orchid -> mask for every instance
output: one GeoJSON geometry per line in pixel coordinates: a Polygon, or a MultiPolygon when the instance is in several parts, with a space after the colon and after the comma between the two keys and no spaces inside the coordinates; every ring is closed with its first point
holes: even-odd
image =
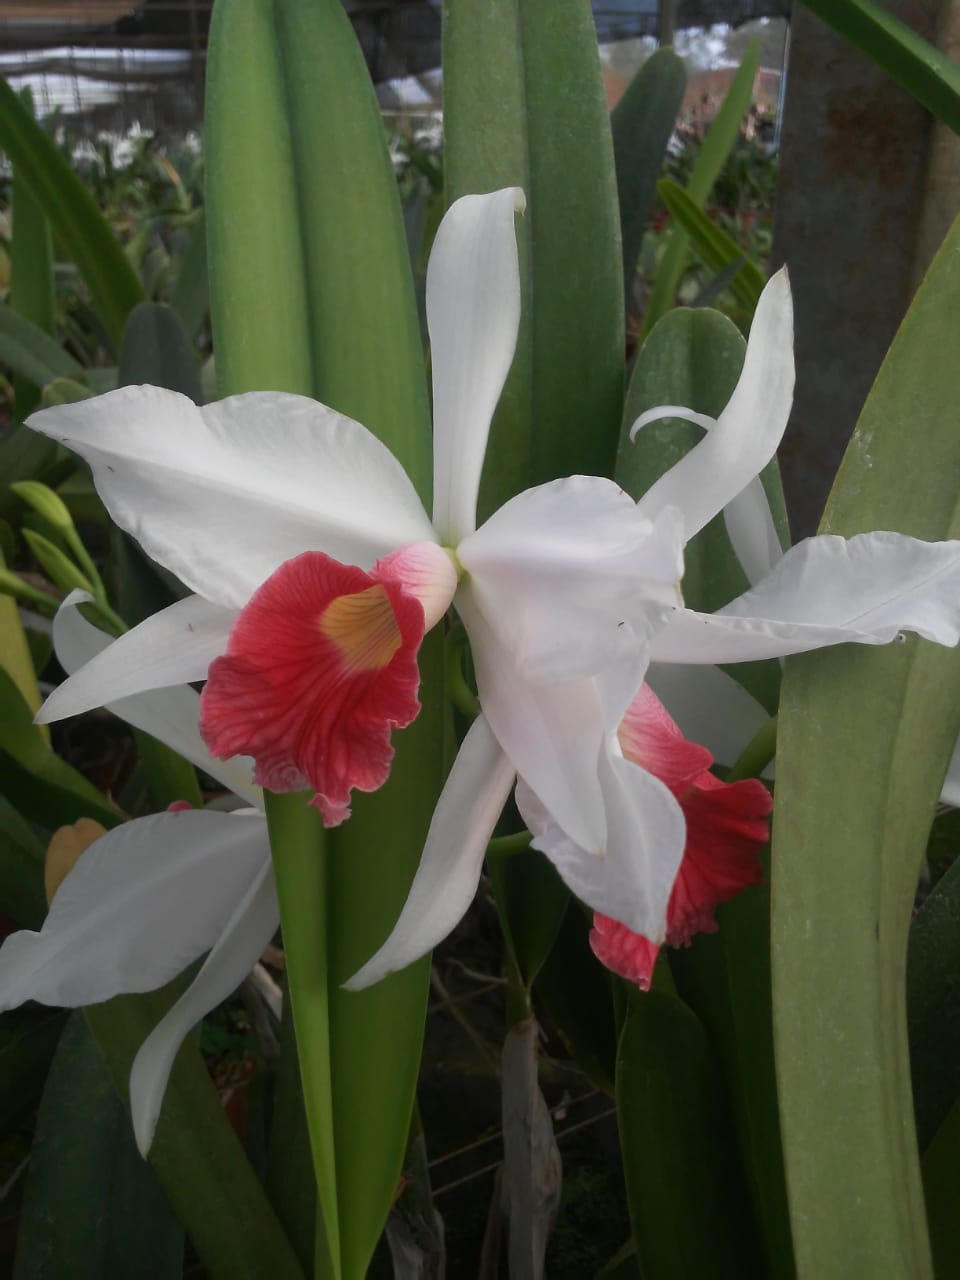
{"type": "MultiPolygon", "coordinates": [[[[483,713],[468,732],[437,809],[421,867],[444,869],[428,894],[430,929],[356,979],[365,983],[421,954],[460,917],[472,897],[489,837],[518,772],[588,855],[568,880],[588,903],[637,929],[659,932],[683,846],[683,817],[668,788],[615,751],[615,724],[642,681],[645,644],[679,603],[682,528],[669,504],[652,519],[610,480],[575,475],[513,497],[477,530],[475,508],[488,430],[516,344],[520,299],[514,215],[523,195],[509,190],[456,201],[438,231],[428,270],[426,305],[432,344],[434,424],[434,507],[431,521],[398,462],[364,427],[304,397],[274,393],[244,394],[198,409],[184,398],[155,388],[129,388],[34,415],[29,425],[72,447],[89,461],[98,490],[113,518],[196,593],[131,630],[66,681],[45,704],[41,718],[51,720],[143,691],[205,678],[200,729],[214,756],[253,755],[256,781],[277,792],[310,788],[325,823],[335,825],[348,817],[351,789],[371,790],[383,784],[391,765],[391,731],[409,722],[418,711],[416,653],[423,634],[454,604],[468,631],[483,713]]],[[[416,885],[407,910],[416,911],[421,889],[416,885]]]]}

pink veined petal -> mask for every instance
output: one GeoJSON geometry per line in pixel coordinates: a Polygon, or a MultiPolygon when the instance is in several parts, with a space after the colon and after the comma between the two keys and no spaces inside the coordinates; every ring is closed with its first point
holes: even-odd
{"type": "Polygon", "coordinates": [[[686,739],[664,706],[648,686],[644,684],[628,709],[619,727],[618,736],[625,757],[637,764],[672,788],[682,788],[708,770],[713,761],[710,751],[696,743],[686,739]]]}
{"type": "Polygon", "coordinates": [[[784,433],[792,404],[794,380],[792,299],[786,269],[776,273],[766,285],[756,308],[740,380],[716,424],[698,444],[657,481],[640,500],[640,509],[650,517],[667,505],[678,508],[683,515],[687,538],[691,538],[743,490],[773,457],[784,433]]]}
{"type": "MultiPolygon", "coordinates": [[[[200,695],[187,685],[138,693],[105,704],[108,710],[131,725],[150,734],[219,781],[228,789],[259,808],[263,806],[262,791],[252,783],[252,763],[243,757],[226,762],[215,760],[207,749],[199,733],[200,695]]],[[[111,645],[111,638],[86,621],[76,606],[91,599],[87,593],[75,590],[63,602],[54,620],[53,629],[54,648],[59,662],[67,673],[71,674],[111,645]]]]}
{"type": "MultiPolygon", "coordinates": [[[[350,790],[373,791],[385,783],[393,757],[391,731],[408,725],[419,713],[417,653],[424,634],[424,609],[416,592],[425,590],[436,614],[436,594],[425,580],[423,559],[415,549],[377,564],[371,573],[340,563],[319,552],[306,552],[285,564],[254,594],[232,630],[226,656],[215,661],[201,698],[201,733],[214,756],[250,755],[256,762],[255,781],[278,793],[314,787],[314,802],[327,826],[336,826],[349,816],[350,790]],[[409,569],[411,590],[403,574],[409,569]]],[[[451,593],[456,579],[448,557],[431,545],[451,593]]]]}
{"type": "Polygon", "coordinates": [[[727,766],[733,765],[751,740],[769,720],[769,712],[727,673],[712,665],[691,665],[657,662],[647,668],[646,681],[665,706],[685,737],[707,748],[718,763],[727,766]]]}
{"type": "Polygon", "coordinates": [[[474,721],[461,746],[434,813],[424,851],[406,902],[392,933],[376,954],[344,986],[350,990],[360,990],[415,961],[443,939],[462,918],[474,897],[488,843],[516,776],[482,714],[474,721]]]}
{"type": "Polygon", "coordinates": [[[164,984],[215,944],[248,886],[270,859],[265,824],[261,819],[197,810],[159,814],[126,823],[96,840],[84,853],[60,885],[40,932],[15,932],[0,947],[0,1009],[13,1008],[29,1000],[72,1008],[100,1002],[120,993],[150,991],[164,984]]]}
{"type": "Polygon", "coordinates": [[[651,642],[651,657],[658,662],[723,663],[782,656],[841,643],[883,644],[896,640],[901,630],[911,630],[936,643],[953,646],[960,636],[960,540],[932,543],[881,530],[846,539],[829,534],[810,538],[790,549],[761,583],[713,615],[678,610],[651,642]]]}
{"type": "Polygon", "coordinates": [[[28,425],[73,449],[90,463],[97,489],[114,520],[137,539],[148,553],[204,598],[228,608],[240,608],[281,563],[309,548],[367,568],[395,547],[436,537],[409,478],[387,448],[363,426],[306,397],[276,392],[251,392],[199,408],[178,393],[149,387],[126,387],[92,399],[51,408],[32,415],[28,425]]]}
{"type": "MultiPolygon", "coordinates": [[[[279,914],[272,868],[267,855],[260,870],[250,882],[194,980],[144,1041],[133,1062],[130,1078],[130,1104],[135,1137],[140,1154],[146,1159],[151,1147],[170,1071],[179,1048],[191,1028],[235,990],[251,970],[273,937],[279,925],[279,914]]],[[[236,821],[258,822],[258,818],[246,817],[236,821]]],[[[265,829],[263,839],[265,849],[268,843],[265,829]]]]}
{"type": "Polygon", "coordinates": [[[639,649],[682,603],[679,584],[683,571],[683,529],[678,512],[665,508],[651,522],[614,482],[597,477],[575,476],[538,486],[512,498],[457,548],[457,557],[469,576],[468,588],[487,625],[512,654],[514,663],[526,678],[543,682],[592,675],[639,649]]]}
{"type": "Polygon", "coordinates": [[[108,645],[83,665],[52,693],[36,715],[37,722],[48,723],[151,690],[167,688],[205,678],[210,665],[224,650],[237,614],[193,595],[153,615],[108,645]]]}
{"type": "Polygon", "coordinates": [[[434,425],[434,523],[443,543],[454,546],[475,528],[477,497],[490,424],[514,355],[520,319],[520,283],[514,214],[525,207],[524,193],[515,187],[486,194],[464,196],[452,204],[439,226],[427,267],[426,306],[431,345],[434,425]]]}

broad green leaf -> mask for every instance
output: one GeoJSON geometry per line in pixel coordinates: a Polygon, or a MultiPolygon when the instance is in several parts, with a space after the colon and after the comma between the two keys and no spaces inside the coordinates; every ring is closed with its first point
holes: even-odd
{"type": "Polygon", "coordinates": [[[658,50],[644,63],[611,113],[611,120],[623,244],[624,292],[628,313],[632,303],[632,287],[643,236],[648,224],[667,145],[675,125],[687,81],[684,64],[671,47],[658,50]]]}
{"type": "Polygon", "coordinates": [[[953,1106],[923,1155],[922,1170],[926,1211],[935,1276],[945,1278],[960,1274],[960,1219],[956,1211],[960,1190],[960,1099],[953,1106]]]}
{"type": "Polygon", "coordinates": [[[66,1020],[66,1014],[59,1010],[35,1005],[5,1012],[0,1019],[0,1134],[5,1135],[36,1107],[42,1093],[47,1072],[66,1020]]]}
{"type": "Polygon", "coordinates": [[[33,720],[31,712],[9,675],[0,669],[0,795],[14,796],[18,808],[22,813],[50,827],[72,822],[83,815],[93,818],[109,829],[121,820],[121,815],[109,808],[100,792],[70,765],[53,753],[33,720]]]}
{"type": "Polygon", "coordinates": [[[58,342],[31,320],[17,311],[8,303],[0,306],[0,364],[41,388],[56,378],[61,377],[75,379],[83,376],[83,367],[60,346],[58,342]]]}
{"type": "MultiPolygon", "coordinates": [[[[278,1280],[301,1280],[303,1273],[228,1120],[197,1049],[188,1038],[174,1062],[150,1157],[172,1207],[183,1225],[207,1274],[214,1280],[261,1280],[265,1275],[278,1280]]],[[[126,1106],[130,1067],[140,1045],[176,998],[177,992],[170,987],[143,995],[118,997],[83,1011],[111,1074],[115,1088],[126,1106]]]]}
{"type": "MultiPolygon", "coordinates": [[[[746,342],[731,320],[710,309],[677,309],[666,315],[638,352],[627,394],[615,478],[636,499],[703,437],[702,428],[680,419],[666,419],[646,425],[631,444],[629,434],[633,422],[647,409],[664,404],[677,404],[714,417],[724,409],[740,374],[746,342]]],[[[747,580],[733,552],[721,513],[686,546],[683,591],[687,606],[712,613],[748,588],[747,580]]],[[[771,711],[776,710],[779,679],[778,663],[740,663],[726,669],[771,711]]],[[[773,461],[763,472],[763,480],[782,542],[789,543],[785,510],[777,465],[773,461]]]]}
{"type": "Polygon", "coordinates": [[[29,1280],[40,1275],[72,1275],[80,1258],[90,1275],[148,1274],[153,1280],[181,1277],[183,1269],[184,1232],[169,1205],[155,1171],[139,1157],[127,1119],[107,1069],[81,1013],[75,1011],[66,1024],[50,1067],[37,1119],[21,1215],[14,1280],[29,1280]]]}
{"type": "MultiPolygon", "coordinates": [[[[338,0],[291,0],[280,7],[261,0],[242,0],[216,9],[210,44],[208,95],[208,212],[212,315],[221,392],[272,388],[312,395],[366,423],[394,450],[425,498],[429,495],[430,445],[422,351],[398,197],[376,100],[352,28],[338,0]]],[[[376,796],[357,798],[351,822],[328,836],[302,798],[268,799],[289,979],[323,1221],[317,1233],[331,1276],[363,1274],[393,1199],[407,1138],[425,1014],[428,964],[425,960],[364,993],[347,994],[339,986],[381,944],[398,916],[420,854],[441,779],[443,712],[439,635],[420,651],[423,711],[416,725],[398,737],[392,780],[376,796]]]]}
{"type": "Polygon", "coordinates": [[[575,901],[571,901],[561,923],[556,942],[536,977],[534,991],[537,1007],[544,1010],[577,1064],[594,1086],[613,1096],[615,1089],[617,1034],[617,1014],[612,993],[612,978],[593,955],[588,942],[589,924],[582,908],[575,901]]]}
{"type": "Polygon", "coordinates": [[[807,8],[862,50],[931,112],[956,132],[960,133],[960,69],[947,52],[932,45],[873,0],[802,0],[807,8]]]}
{"type": "Polygon", "coordinates": [[[913,920],[910,930],[907,970],[907,1006],[913,1093],[918,1140],[923,1153],[960,1095],[960,895],[960,862],[954,862],[934,887],[913,920]]]}
{"type": "Polygon", "coordinates": [[[690,197],[685,190],[669,179],[663,179],[656,185],[660,196],[670,212],[689,237],[695,250],[709,270],[718,273],[739,260],[741,264],[730,281],[729,287],[740,305],[751,315],[754,310],[766,280],[763,273],[752,260],[744,257],[742,250],[724,229],[709,219],[690,197]]]}
{"type": "Polygon", "coordinates": [[[286,997],[283,1002],[279,1036],[279,1060],[277,1064],[265,1186],[278,1217],[306,1273],[310,1273],[313,1265],[315,1236],[317,1225],[317,1196],[292,1012],[292,1002],[286,997]]]}
{"type": "Polygon", "coordinates": [[[91,195],[52,140],[5,81],[0,81],[0,149],[5,151],[18,176],[49,221],[60,245],[78,268],[89,289],[95,307],[110,342],[118,346],[128,311],[144,296],[139,283],[109,225],[91,195]]]}
{"type": "MultiPolygon", "coordinates": [[[[33,199],[28,187],[15,171],[11,190],[11,208],[14,232],[10,252],[11,259],[9,305],[21,316],[49,335],[55,331],[55,302],[52,243],[49,223],[33,199]]],[[[15,420],[21,421],[39,401],[41,387],[20,376],[15,383],[15,420]]],[[[32,95],[27,87],[20,94],[28,110],[33,111],[32,95]]]]}
{"type": "MultiPolygon", "coordinates": [[[[698,208],[702,208],[737,139],[742,120],[752,100],[753,87],[760,61],[760,42],[756,38],[748,46],[742,63],[704,140],[686,188],[689,198],[698,208]]],[[[688,236],[682,228],[676,226],[672,231],[659,265],[644,315],[641,340],[646,336],[661,317],[672,307],[686,261],[689,243],[688,236]]]]}
{"type": "Polygon", "coordinates": [[[171,304],[178,315],[188,336],[194,338],[207,319],[210,305],[210,296],[205,212],[201,210],[193,226],[190,240],[181,260],[171,304]]]}
{"type": "Polygon", "coordinates": [[[756,1238],[719,1067],[707,1031],[681,1001],[655,990],[636,997],[621,1034],[617,1063],[617,1103],[621,1148],[638,1263],[646,1280],[700,1276],[736,1280],[760,1273],[756,1238]]]}
{"type": "Polygon", "coordinates": [[[494,422],[481,493],[480,518],[527,485],[575,473],[610,475],[613,466],[623,393],[624,319],[619,217],[612,139],[601,77],[591,7],[587,0],[444,0],[445,172],[447,204],[464,193],[517,185],[526,192],[527,212],[518,222],[522,288],[521,330],[512,370],[494,422]]]}
{"type": "Polygon", "coordinates": [[[117,386],[137,385],[145,383],[180,392],[199,404],[202,400],[199,372],[190,339],[179,316],[173,308],[160,303],[142,302],[132,310],[124,329],[120,351],[117,379],[117,386]]]}
{"type": "MultiPolygon", "coordinates": [[[[852,645],[788,660],[781,698],[774,836],[773,935],[774,1018],[783,1139],[798,1270],[801,1275],[932,1274],[913,1121],[904,997],[907,937],[918,874],[944,773],[960,727],[960,654],[911,637],[904,644],[871,651],[852,645]]],[[[830,497],[821,528],[834,534],[889,528],[933,540],[960,537],[960,444],[955,427],[960,380],[953,339],[960,294],[960,227],[957,222],[928,271],[867,399],[830,497]]]]}
{"type": "Polygon", "coordinates": [[[724,1073],[764,1256],[765,1276],[787,1280],[795,1276],[780,1132],[774,1064],[770,964],[770,895],[768,886],[749,889],[717,910],[718,932],[697,934],[689,948],[670,949],[667,953],[678,993],[700,1019],[716,1045],[724,1073]]]}
{"type": "Polygon", "coordinates": [[[43,866],[45,847],[30,825],[5,796],[0,795],[0,913],[9,917],[22,927],[38,929],[46,914],[47,906],[44,887],[43,866]]]}

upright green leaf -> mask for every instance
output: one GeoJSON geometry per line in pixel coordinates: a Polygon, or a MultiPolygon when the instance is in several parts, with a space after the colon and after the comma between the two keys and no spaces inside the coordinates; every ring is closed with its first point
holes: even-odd
{"type": "MultiPolygon", "coordinates": [[[[52,240],[49,222],[34,200],[27,185],[15,171],[11,194],[11,209],[13,221],[13,236],[10,255],[11,261],[9,303],[16,312],[48,334],[53,334],[55,327],[55,303],[52,240]]],[[[15,419],[21,421],[39,401],[40,387],[21,377],[16,384],[15,419]]],[[[27,108],[32,112],[32,96],[28,87],[22,91],[21,96],[27,108]]]]}
{"type": "MultiPolygon", "coordinates": [[[[736,141],[743,118],[752,100],[753,87],[760,61],[760,42],[756,38],[748,46],[741,65],[705,138],[686,187],[687,195],[698,208],[702,208],[736,141]]],[[[676,226],[672,231],[660,262],[645,312],[641,337],[645,337],[661,317],[672,307],[687,257],[689,241],[686,231],[676,226]]]]}
{"type": "Polygon", "coordinates": [[[33,382],[35,386],[42,388],[58,377],[79,378],[83,376],[83,368],[52,336],[31,319],[10,305],[0,305],[0,363],[18,375],[33,382]]]}
{"type": "MultiPolygon", "coordinates": [[[[212,308],[218,376],[223,392],[273,388],[309,394],[360,419],[389,443],[426,499],[430,484],[429,421],[417,316],[397,193],[376,100],[352,29],[339,0],[238,0],[217,8],[211,36],[208,100],[208,205],[212,308]],[[251,197],[249,172],[257,172],[256,192],[251,197]]],[[[346,994],[339,987],[381,943],[399,914],[415,869],[441,780],[444,715],[439,635],[420,650],[422,712],[416,725],[399,737],[391,782],[375,796],[356,799],[353,819],[338,832],[326,834],[304,798],[268,801],[291,995],[321,1207],[317,1267],[324,1275],[363,1275],[390,1207],[406,1143],[420,1053],[428,967],[426,960],[361,994],[346,994]]]]}
{"type": "Polygon", "coordinates": [[[118,347],[127,314],[143,297],[141,286],[120,245],[90,193],[57,148],[53,140],[35,120],[7,82],[0,80],[0,144],[37,206],[48,219],[61,245],[79,270],[90,291],[93,302],[109,340],[118,347]]]}
{"type": "MultiPolygon", "coordinates": [[[[907,937],[918,873],[943,776],[960,727],[960,655],[912,637],[902,645],[873,651],[847,646],[788,660],[781,701],[774,843],[773,938],[774,1014],[784,1147],[799,1274],[833,1276],[891,1274],[930,1276],[931,1267],[913,1119],[904,999],[907,937]]],[[[960,226],[956,223],[926,276],[877,376],[831,494],[821,528],[848,535],[871,529],[897,529],[928,540],[960,536],[960,445],[955,427],[960,377],[952,340],[960,297],[960,226]]]]}
{"type": "Polygon", "coordinates": [[[931,112],[956,132],[960,133],[960,69],[947,52],[929,43],[903,22],[889,13],[876,0],[802,0],[807,8],[862,50],[931,112]]]}
{"type": "Polygon", "coordinates": [[[184,1235],[154,1170],[139,1157],[128,1121],[106,1067],[80,1012],[72,1014],[63,1032],[47,1077],[34,1136],[22,1210],[14,1279],[29,1280],[40,1275],[73,1275],[80,1259],[90,1275],[143,1275],[158,1280],[182,1276],[184,1235]]]}
{"type": "Polygon", "coordinates": [[[447,202],[465,193],[515,185],[526,191],[527,215],[518,222],[522,287],[521,329],[514,365],[494,421],[481,495],[481,518],[527,485],[574,473],[611,474],[623,395],[624,324],[619,216],[611,134],[600,71],[592,11],[587,0],[444,0],[445,153],[447,202]]]}
{"type": "Polygon", "coordinates": [[[751,260],[745,257],[742,250],[723,228],[712,222],[683,189],[666,178],[658,183],[658,192],[670,212],[691,240],[696,251],[709,270],[718,273],[735,263],[740,263],[729,285],[739,304],[751,315],[754,310],[766,280],[759,267],[751,260]]]}
{"type": "Polygon", "coordinates": [[[190,239],[181,259],[171,304],[178,315],[188,335],[193,339],[209,315],[210,295],[207,244],[206,212],[200,209],[192,226],[190,239]]]}
{"type": "Polygon", "coordinates": [[[611,120],[623,245],[624,291],[628,312],[632,301],[632,287],[643,236],[647,227],[666,150],[686,88],[687,78],[683,62],[670,47],[658,49],[640,68],[611,114],[611,120]]]}
{"type": "Polygon", "coordinates": [[[628,1199],[638,1260],[645,1280],[682,1280],[686,1277],[741,1278],[760,1273],[757,1244],[719,1069],[708,1035],[697,1019],[679,1000],[655,990],[636,998],[621,1035],[617,1065],[617,1109],[628,1199]]]}
{"type": "Polygon", "coordinates": [[[118,387],[145,383],[180,392],[198,404],[202,402],[202,392],[196,358],[189,336],[176,310],[162,303],[142,302],[132,310],[125,326],[120,351],[117,378],[118,387]]]}

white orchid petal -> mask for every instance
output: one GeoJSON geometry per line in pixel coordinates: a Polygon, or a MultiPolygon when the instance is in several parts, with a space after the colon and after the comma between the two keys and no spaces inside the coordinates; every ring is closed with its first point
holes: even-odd
{"type": "Polygon", "coordinates": [[[279,924],[279,913],[272,867],[266,859],[244,894],[192,983],[161,1020],[143,1043],[134,1060],[130,1076],[130,1100],[134,1133],[140,1154],[146,1159],[152,1142],[169,1075],[180,1046],[192,1027],[233,992],[250,972],[275,934],[279,924]]]}
{"type": "Polygon", "coordinates": [[[478,609],[525,676],[539,681],[590,675],[635,650],[659,628],[681,601],[678,583],[682,573],[683,529],[677,512],[666,508],[652,521],[639,514],[635,502],[613,482],[596,477],[576,476],[535,487],[512,498],[457,548],[458,559],[469,576],[469,589],[478,609]]]}
{"type": "Polygon", "coordinates": [[[635,442],[637,434],[644,428],[654,423],[668,419],[677,419],[690,422],[701,427],[707,432],[716,426],[717,419],[709,415],[699,413],[683,406],[669,405],[660,405],[641,413],[629,430],[629,439],[631,443],[635,442]]]}
{"type": "Polygon", "coordinates": [[[605,705],[596,681],[588,679],[536,684],[522,677],[512,656],[486,622],[467,589],[462,588],[455,603],[469,634],[482,711],[514,768],[534,789],[569,836],[582,846],[596,852],[605,847],[607,832],[603,798],[598,778],[598,760],[608,733],[605,718],[605,705]]]}
{"type": "Polygon", "coordinates": [[[769,574],[784,554],[764,486],[759,476],[755,476],[744,490],[730,501],[724,509],[724,519],[730,542],[751,586],[755,586],[769,574]]]}
{"type": "MultiPolygon", "coordinates": [[[[647,491],[639,503],[642,511],[651,516],[669,504],[682,511],[689,540],[746,487],[774,455],[785,430],[792,403],[794,380],[792,300],[785,269],[773,276],[764,289],[756,309],[740,378],[727,406],[707,435],[647,491]]],[[[675,409],[669,416],[679,416],[675,409]]]]}
{"type": "Polygon", "coordinates": [[[883,644],[895,640],[901,630],[913,631],[937,643],[954,646],[960,638],[960,541],[929,543],[891,532],[873,532],[846,539],[828,534],[809,539],[789,550],[765,580],[713,616],[680,610],[650,644],[654,661],[689,663],[724,663],[783,656],[844,642],[883,644]]]}
{"type": "Polygon", "coordinates": [[[529,786],[518,782],[517,802],[522,816],[534,835],[533,846],[546,854],[573,893],[591,908],[618,921],[655,942],[664,938],[667,906],[685,845],[685,824],[681,808],[663,783],[620,755],[607,751],[601,756],[600,775],[608,821],[608,846],[602,855],[587,852],[568,837],[529,786]]]}
{"type": "MultiPolygon", "coordinates": [[[[236,757],[228,761],[215,760],[210,754],[199,733],[199,695],[187,685],[139,693],[106,703],[107,709],[134,727],[150,734],[220,782],[228,789],[259,808],[263,807],[262,790],[253,784],[253,763],[244,757],[236,757]]],[[[72,674],[112,644],[111,638],[85,620],[76,606],[92,599],[86,592],[74,591],[63,602],[54,620],[53,629],[54,649],[59,662],[68,674],[72,674]]]]}
{"type": "Polygon", "coordinates": [[[403,910],[386,943],[344,986],[350,990],[360,990],[409,965],[447,936],[469,908],[477,887],[487,845],[513,784],[515,773],[483,716],[479,716],[468,731],[443,789],[434,814],[421,860],[403,910]]]}
{"type": "Polygon", "coordinates": [[[434,427],[434,523],[444,544],[454,546],[475,528],[477,496],[491,420],[513,360],[520,318],[520,284],[514,213],[524,209],[523,192],[514,187],[487,194],[465,196],[453,203],[440,224],[429,260],[426,283],[426,310],[431,343],[434,427]]]}
{"type": "Polygon", "coordinates": [[[41,931],[15,932],[0,947],[0,1011],[31,1001],[75,1008],[103,1001],[119,993],[155,990],[215,944],[241,898],[270,856],[264,820],[195,810],[155,815],[124,824],[98,839],[82,856],[58,888],[41,931]]]}
{"type": "Polygon", "coordinates": [[[340,560],[366,567],[400,545],[434,538],[433,530],[406,474],[384,445],[359,424],[303,396],[257,391],[198,408],[184,396],[155,387],[126,387],[95,398],[51,408],[30,416],[28,425],[73,449],[90,463],[96,486],[113,519],[138,540],[145,550],[197,593],[227,608],[240,608],[280,564],[305,550],[320,550],[340,560]]]}
{"type": "Polygon", "coordinates": [[[193,595],[150,617],[111,643],[74,673],[49,696],[36,717],[39,723],[48,723],[154,689],[160,689],[204,679],[213,660],[226,651],[228,637],[237,613],[193,595]]]}
{"type": "Polygon", "coordinates": [[[654,662],[647,670],[646,681],[680,727],[684,737],[708,748],[720,765],[732,766],[753,738],[769,720],[769,714],[741,685],[717,667],[707,665],[697,666],[654,662]]]}

